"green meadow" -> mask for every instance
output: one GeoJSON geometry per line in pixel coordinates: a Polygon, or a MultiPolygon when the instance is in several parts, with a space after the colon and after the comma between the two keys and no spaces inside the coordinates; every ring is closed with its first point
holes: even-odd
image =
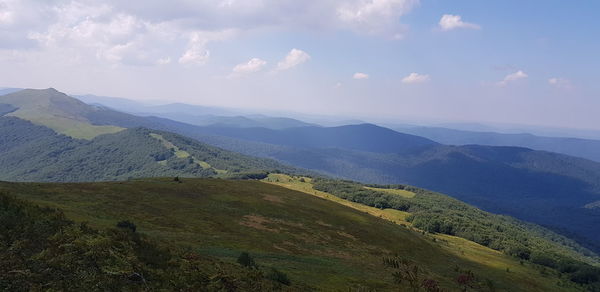
{"type": "Polygon", "coordinates": [[[474,272],[479,291],[577,291],[576,286],[553,272],[545,272],[530,264],[521,264],[514,258],[459,238],[427,234],[402,223],[406,214],[384,210],[377,213],[370,207],[341,204],[320,193],[311,193],[305,189],[309,184],[300,180],[284,182],[239,181],[216,179],[183,179],[179,182],[167,178],[116,182],[63,184],[49,183],[0,183],[0,191],[38,204],[63,210],[67,217],[78,222],[87,222],[93,227],[101,229],[112,227],[121,220],[129,220],[137,224],[138,232],[170,245],[188,248],[207,256],[212,256],[227,262],[234,262],[241,252],[248,251],[259,265],[276,268],[286,273],[292,281],[327,291],[369,290],[386,291],[406,288],[407,283],[395,283],[390,269],[381,263],[384,257],[397,257],[411,261],[421,269],[423,279],[433,279],[450,291],[458,289],[456,278],[464,272],[474,272]]]}

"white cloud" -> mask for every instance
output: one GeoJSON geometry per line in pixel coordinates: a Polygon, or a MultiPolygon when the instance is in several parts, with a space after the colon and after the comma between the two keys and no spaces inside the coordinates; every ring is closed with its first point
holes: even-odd
{"type": "Polygon", "coordinates": [[[449,31],[455,29],[463,28],[470,29],[478,29],[482,28],[479,25],[472,23],[462,21],[462,20],[461,16],[457,15],[444,14],[441,18],[439,22],[439,26],[441,30],[445,31],[449,31]]]}
{"type": "Polygon", "coordinates": [[[261,59],[257,58],[253,58],[246,63],[242,63],[237,65],[233,68],[233,74],[238,75],[248,74],[260,71],[266,66],[267,62],[261,59]]]}
{"type": "Polygon", "coordinates": [[[13,22],[13,12],[10,10],[9,9],[7,4],[3,2],[0,2],[0,25],[4,25],[9,24],[13,22]]]}
{"type": "Polygon", "coordinates": [[[342,23],[356,32],[380,35],[384,35],[395,38],[402,38],[405,33],[406,28],[399,24],[399,18],[409,12],[419,4],[419,0],[363,0],[359,1],[348,1],[341,3],[337,11],[337,16],[342,23]]]}
{"type": "Polygon", "coordinates": [[[516,82],[515,81],[528,78],[528,75],[522,71],[521,70],[517,71],[517,72],[506,75],[504,79],[501,81],[497,83],[497,85],[502,86],[504,86],[512,82],[516,82]]]}
{"type": "Polygon", "coordinates": [[[70,54],[73,59],[85,60],[94,58],[116,64],[139,65],[154,65],[159,64],[161,59],[169,58],[163,43],[171,43],[179,36],[177,28],[168,23],[152,23],[128,14],[115,12],[112,7],[102,4],[96,6],[90,5],[84,5],[78,2],[69,2],[69,3],[51,8],[56,14],[56,19],[54,23],[48,26],[43,30],[28,32],[27,37],[37,43],[40,49],[51,52],[64,52],[70,54]]]}
{"type": "Polygon", "coordinates": [[[364,73],[358,72],[353,75],[353,79],[368,79],[369,77],[369,75],[364,73]]]}
{"type": "Polygon", "coordinates": [[[216,41],[222,41],[230,38],[237,33],[232,29],[226,29],[228,30],[216,31],[195,31],[190,34],[188,45],[185,51],[178,61],[180,64],[189,65],[203,65],[210,59],[210,51],[206,47],[209,42],[216,41]]]}
{"type": "Polygon", "coordinates": [[[169,57],[164,57],[166,58],[161,58],[157,60],[157,64],[160,65],[166,65],[171,63],[171,58],[169,57]]]}
{"type": "Polygon", "coordinates": [[[287,70],[306,62],[312,58],[307,53],[301,50],[293,48],[287,55],[283,60],[279,62],[277,66],[277,70],[287,70]]]}
{"type": "MultiPolygon", "coordinates": [[[[210,43],[225,39],[212,36],[221,34],[225,31],[236,31],[235,35],[251,33],[263,29],[274,29],[288,31],[306,30],[319,32],[345,30],[361,34],[369,34],[388,37],[401,37],[406,31],[406,27],[400,23],[400,18],[419,4],[419,0],[331,0],[325,1],[269,0],[173,0],[166,4],[161,0],[134,1],[108,0],[55,0],[49,1],[27,0],[0,0],[0,49],[29,49],[32,60],[35,53],[55,54],[57,58],[61,56],[72,56],[73,60],[88,61],[93,59],[111,64],[142,65],[158,65],[168,58],[181,64],[205,64],[211,57],[210,43]]],[[[282,61],[278,70],[284,70],[306,61],[308,55],[299,55],[297,60],[282,61]]]]}
{"type": "Polygon", "coordinates": [[[210,56],[210,50],[206,49],[207,39],[201,38],[199,33],[193,33],[190,38],[190,40],[187,49],[179,59],[178,62],[181,64],[189,65],[190,64],[198,65],[202,65],[206,63],[210,56]]]}
{"type": "Polygon", "coordinates": [[[550,78],[548,81],[549,84],[557,88],[568,90],[572,89],[573,87],[572,82],[569,80],[564,78],[554,77],[555,78],[550,78]]]}
{"type": "Polygon", "coordinates": [[[420,74],[416,73],[412,72],[414,73],[411,73],[407,76],[402,79],[402,83],[408,84],[423,83],[429,81],[430,79],[429,75],[420,74]]]}

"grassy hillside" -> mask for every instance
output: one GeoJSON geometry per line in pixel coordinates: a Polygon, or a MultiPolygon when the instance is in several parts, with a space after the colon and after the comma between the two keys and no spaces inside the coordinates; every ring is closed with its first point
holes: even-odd
{"type": "Polygon", "coordinates": [[[171,176],[194,177],[205,177],[217,175],[238,175],[242,173],[280,170],[294,173],[296,170],[271,160],[254,158],[223,150],[200,143],[195,140],[170,133],[140,128],[128,129],[115,134],[102,135],[90,140],[79,140],[57,134],[51,130],[14,117],[0,117],[0,179],[15,181],[79,181],[124,180],[136,177],[171,176]]]}
{"type": "Polygon", "coordinates": [[[575,285],[552,270],[540,270],[534,265],[528,263],[521,265],[517,260],[486,248],[451,237],[442,240],[352,208],[304,193],[256,181],[233,181],[214,179],[181,179],[179,183],[168,178],[122,182],[72,184],[0,183],[0,191],[46,206],[63,209],[67,217],[79,222],[86,221],[91,227],[103,230],[114,226],[116,222],[127,219],[136,224],[138,232],[172,246],[185,247],[201,255],[217,257],[226,262],[234,262],[243,251],[248,251],[261,266],[277,268],[287,274],[292,283],[309,285],[327,291],[361,287],[383,291],[407,288],[408,282],[395,284],[393,274],[399,270],[384,265],[382,259],[387,258],[408,260],[410,269],[415,265],[420,268],[419,280],[435,280],[441,287],[452,290],[460,289],[457,277],[472,279],[471,285],[481,291],[577,291],[575,285]]]}
{"type": "MultiPolygon", "coordinates": [[[[187,134],[222,148],[247,154],[271,158],[299,167],[318,171],[336,177],[369,183],[392,184],[409,184],[444,193],[490,212],[503,214],[550,227],[555,231],[575,239],[600,253],[600,233],[596,232],[600,209],[591,209],[584,206],[600,200],[600,163],[559,154],[516,147],[462,146],[431,145],[418,148],[404,147],[399,143],[389,149],[383,146],[366,151],[361,149],[363,144],[340,143],[332,149],[316,145],[307,148],[305,143],[290,145],[294,140],[279,143],[275,137],[287,137],[287,132],[263,129],[254,134],[251,129],[243,135],[238,135],[239,129],[221,130],[217,133],[229,136],[224,138],[205,137],[197,134],[187,134]]],[[[359,125],[345,129],[355,128],[355,139],[384,144],[395,136],[381,137],[375,140],[361,135],[363,126],[359,125]]],[[[311,128],[302,128],[305,132],[311,128]]]]}
{"type": "Polygon", "coordinates": [[[138,233],[135,226],[126,222],[120,222],[117,227],[99,230],[84,224],[77,224],[66,218],[62,212],[48,208],[42,208],[0,192],[0,221],[3,225],[0,229],[0,290],[5,291],[193,291],[264,291],[274,290],[307,291],[302,285],[284,286],[278,281],[270,280],[271,271],[264,272],[260,269],[250,269],[197,254],[191,251],[165,245],[138,233]]]}
{"type": "Polygon", "coordinates": [[[17,110],[7,114],[7,116],[12,116],[31,121],[36,124],[46,126],[58,132],[75,138],[90,139],[102,134],[115,133],[123,130],[123,128],[111,125],[93,125],[85,116],[95,109],[94,108],[53,89],[42,90],[27,89],[1,96],[0,97],[0,103],[8,104],[17,108],[17,110]]]}
{"type": "Polygon", "coordinates": [[[461,202],[443,195],[408,186],[395,185],[379,186],[367,186],[353,182],[318,178],[296,177],[280,174],[272,174],[264,181],[300,191],[366,212],[402,225],[408,225],[423,231],[432,233],[436,238],[445,241],[450,237],[446,235],[456,236],[495,250],[501,251],[518,259],[561,271],[574,281],[580,283],[594,283],[600,287],[600,272],[598,255],[580,246],[572,240],[536,225],[519,221],[509,217],[487,213],[461,202]]]}

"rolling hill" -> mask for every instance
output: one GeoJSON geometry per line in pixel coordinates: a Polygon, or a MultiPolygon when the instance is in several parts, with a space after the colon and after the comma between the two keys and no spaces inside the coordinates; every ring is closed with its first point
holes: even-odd
{"type": "Polygon", "coordinates": [[[455,278],[465,273],[481,288],[490,283],[504,289],[513,289],[515,281],[528,290],[550,291],[574,288],[567,278],[581,282],[593,280],[588,268],[564,271],[562,256],[578,261],[594,263],[592,252],[565,238],[544,229],[491,215],[453,200],[416,189],[400,192],[395,187],[369,186],[317,179],[310,185],[295,183],[292,188],[269,175],[267,182],[289,188],[276,189],[263,183],[222,180],[194,180],[187,177],[264,178],[270,172],[293,174],[308,173],[272,160],[255,158],[209,146],[206,143],[253,155],[273,158],[296,166],[372,183],[408,183],[437,190],[446,189],[454,196],[498,212],[544,223],[558,218],[562,221],[547,225],[593,247],[594,234],[585,233],[593,229],[596,213],[598,165],[590,161],[522,148],[475,146],[446,146],[427,139],[368,124],[333,127],[302,127],[278,129],[213,126],[201,127],[157,117],[141,117],[98,106],[90,106],[52,89],[20,91],[0,97],[5,113],[0,118],[0,180],[63,182],[120,180],[124,182],[81,184],[0,183],[0,189],[42,205],[61,208],[74,221],[89,221],[100,233],[124,218],[136,222],[144,234],[166,241],[167,246],[188,249],[194,247],[203,255],[230,263],[242,251],[249,251],[268,266],[278,267],[300,282],[300,287],[353,288],[387,290],[394,286],[392,272],[381,260],[396,267],[407,259],[424,269],[424,275],[444,287],[453,287],[455,278]],[[537,259],[541,249],[560,257],[537,259]],[[180,177],[176,179],[131,180],[137,177],[180,177]],[[515,257],[537,260],[520,264],[515,257]],[[119,129],[114,133],[101,133],[106,128],[119,129]],[[383,217],[386,221],[371,217],[363,212],[383,217]],[[541,278],[530,278],[537,270],[541,278]]]}
{"type": "MultiPolygon", "coordinates": [[[[46,280],[54,285],[90,285],[99,277],[105,277],[100,285],[127,285],[134,288],[136,284],[122,279],[134,273],[143,273],[146,284],[153,288],[172,289],[185,282],[196,287],[213,283],[221,268],[238,285],[248,284],[243,279],[250,276],[232,264],[241,253],[248,251],[265,274],[273,267],[286,274],[291,286],[279,286],[287,289],[332,291],[354,289],[388,291],[409,288],[409,281],[394,282],[394,274],[417,268],[416,283],[426,282],[445,289],[456,290],[464,285],[482,291],[578,291],[578,286],[567,279],[566,274],[528,262],[524,263],[498,252],[451,236],[430,234],[392,222],[317,196],[258,181],[237,181],[213,179],[184,179],[177,181],[171,178],[113,182],[67,184],[19,183],[0,183],[0,209],[14,208],[11,196],[46,207],[63,209],[66,218],[74,220],[76,224],[72,225],[46,209],[42,210],[60,220],[58,230],[71,230],[59,236],[47,229],[42,233],[19,233],[14,229],[31,223],[14,220],[1,232],[12,232],[13,236],[1,238],[4,245],[12,246],[17,255],[33,251],[30,262],[19,262],[20,268],[33,276],[27,277],[19,273],[1,273],[0,286],[14,283],[37,284],[46,280]],[[38,246],[18,245],[14,235],[25,237],[34,237],[44,244],[38,246]],[[66,278],[57,277],[57,269],[82,272],[72,274],[84,280],[73,283],[66,278]],[[117,260],[121,254],[130,252],[122,247],[109,253],[112,244],[135,248],[126,259],[117,260]],[[118,222],[129,222],[120,226],[133,230],[123,234],[112,230],[118,222]],[[192,282],[194,271],[212,280],[192,282]],[[103,255],[96,268],[84,260],[103,255]],[[55,248],[64,241],[76,243],[70,248],[55,248]],[[146,238],[135,247],[137,233],[146,238]],[[45,270],[52,258],[62,259],[45,270]],[[63,261],[79,254],[80,261],[63,261]],[[462,276],[469,279],[466,284],[455,279],[462,276]],[[78,240],[73,242],[69,234],[74,234],[78,240]],[[176,278],[177,270],[186,271],[176,278]],[[201,266],[194,259],[204,259],[201,266]],[[403,263],[394,267],[393,262],[403,263]]],[[[257,274],[255,284],[268,285],[268,280],[257,274]]],[[[56,221],[42,218],[37,224],[49,224],[56,221]]],[[[40,211],[19,212],[33,216],[40,211]]]]}
{"type": "Polygon", "coordinates": [[[12,105],[16,110],[4,115],[12,116],[31,121],[36,124],[46,126],[60,133],[68,135],[77,138],[84,138],[89,139],[102,134],[120,132],[122,128],[110,125],[92,125],[86,117],[97,109],[77,100],[73,98],[69,98],[54,89],[40,90],[27,89],[0,96],[0,103],[12,105]]]}
{"type": "Polygon", "coordinates": [[[202,140],[222,148],[251,155],[272,158],[298,167],[319,171],[332,176],[372,183],[392,183],[409,184],[445,193],[491,212],[510,215],[525,220],[538,223],[575,238],[589,247],[599,251],[600,234],[595,231],[600,220],[600,208],[589,208],[600,199],[600,164],[592,161],[559,154],[517,147],[469,146],[451,146],[439,144],[429,140],[412,136],[372,125],[365,124],[332,128],[310,127],[277,130],[252,128],[248,129],[205,127],[191,131],[182,128],[179,133],[202,140]],[[302,140],[293,137],[302,137],[310,141],[302,140]]]}
{"type": "Polygon", "coordinates": [[[106,97],[91,95],[75,95],[74,97],[90,105],[96,105],[140,116],[153,116],[198,126],[207,126],[211,125],[231,127],[247,128],[252,127],[260,127],[272,129],[281,129],[308,126],[315,126],[315,124],[308,123],[295,119],[283,117],[274,117],[262,115],[250,114],[245,114],[238,110],[176,103],[161,105],[150,105],[122,98],[106,97]]]}
{"type": "Polygon", "coordinates": [[[203,133],[221,136],[225,136],[271,144],[295,147],[298,148],[341,148],[359,151],[382,153],[405,153],[413,150],[427,147],[437,145],[437,143],[427,139],[397,132],[370,124],[365,124],[356,126],[322,127],[301,127],[278,130],[274,130],[263,128],[254,128],[246,129],[219,127],[214,126],[202,128],[203,133]]]}
{"type": "MultiPolygon", "coordinates": [[[[371,183],[392,183],[409,184],[445,193],[491,212],[511,215],[521,219],[541,224],[575,239],[598,252],[600,236],[596,231],[600,216],[600,208],[595,207],[600,199],[600,168],[598,163],[564,155],[515,147],[467,146],[447,146],[419,137],[368,124],[333,127],[305,127],[280,129],[225,127],[201,127],[157,117],[140,117],[106,108],[82,104],[63,94],[59,94],[52,90],[30,90],[26,92],[30,101],[38,98],[45,99],[49,94],[55,103],[52,108],[65,104],[82,110],[78,111],[64,110],[75,123],[82,122],[91,127],[137,128],[142,127],[155,131],[172,132],[231,151],[278,160],[289,165],[317,171],[333,176],[371,183]]],[[[190,167],[203,166],[191,159],[181,159],[174,156],[167,166],[148,160],[149,169],[143,171],[125,168],[95,176],[91,176],[86,180],[128,178],[128,172],[143,176],[163,171],[166,166],[169,175],[182,174],[190,167]],[[193,161],[179,170],[174,170],[178,161],[193,161]]],[[[18,149],[5,159],[16,161],[30,161],[28,169],[53,169],[52,159],[36,158],[18,149]]],[[[38,174],[20,171],[19,176],[33,180],[46,177],[38,174]]],[[[10,175],[5,178],[19,179],[13,168],[6,168],[10,175]]],[[[93,140],[103,141],[118,136],[102,135],[93,140]]],[[[5,96],[0,98],[5,105],[9,99],[5,96]]],[[[135,131],[122,131],[127,135],[135,131]]],[[[74,178],[62,178],[63,182],[74,178]]],[[[205,170],[197,169],[200,174],[205,170]]],[[[67,167],[60,171],[71,169],[67,167]]],[[[80,162],[71,160],[75,164],[80,162]]]]}
{"type": "Polygon", "coordinates": [[[23,181],[85,181],[124,180],[135,177],[171,176],[196,177],[205,177],[217,175],[230,176],[242,173],[280,170],[294,172],[298,170],[270,160],[255,158],[223,150],[203,144],[191,139],[167,132],[138,128],[127,129],[115,134],[101,135],[91,140],[81,140],[58,134],[52,130],[14,117],[0,117],[0,180],[23,181]]]}

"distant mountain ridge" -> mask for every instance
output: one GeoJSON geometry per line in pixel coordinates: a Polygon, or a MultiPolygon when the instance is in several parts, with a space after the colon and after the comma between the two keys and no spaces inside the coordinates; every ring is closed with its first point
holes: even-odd
{"type": "Polygon", "coordinates": [[[101,105],[108,108],[141,116],[154,116],[173,120],[198,126],[203,126],[214,125],[218,126],[246,128],[251,127],[261,127],[273,129],[279,129],[308,126],[315,126],[315,124],[307,123],[296,119],[281,117],[273,117],[261,115],[244,115],[241,111],[216,107],[192,105],[179,103],[174,103],[162,105],[150,105],[122,98],[106,97],[91,95],[76,95],[75,97],[91,105],[101,105]]]}
{"type": "Polygon", "coordinates": [[[600,162],[600,140],[573,138],[545,137],[525,133],[521,134],[507,134],[491,132],[482,132],[455,130],[446,128],[427,127],[395,127],[397,130],[415,135],[422,136],[443,144],[456,145],[467,145],[472,144],[494,146],[516,146],[565,154],[573,156],[580,157],[600,162]]]}
{"type": "Polygon", "coordinates": [[[363,124],[359,125],[351,125],[335,127],[300,127],[277,130],[262,128],[245,128],[245,129],[214,126],[199,128],[200,133],[222,136],[226,136],[265,143],[295,147],[312,148],[341,148],[360,151],[383,153],[393,153],[404,152],[424,147],[436,145],[439,144],[428,139],[412,135],[405,134],[371,124],[363,124]]]}

